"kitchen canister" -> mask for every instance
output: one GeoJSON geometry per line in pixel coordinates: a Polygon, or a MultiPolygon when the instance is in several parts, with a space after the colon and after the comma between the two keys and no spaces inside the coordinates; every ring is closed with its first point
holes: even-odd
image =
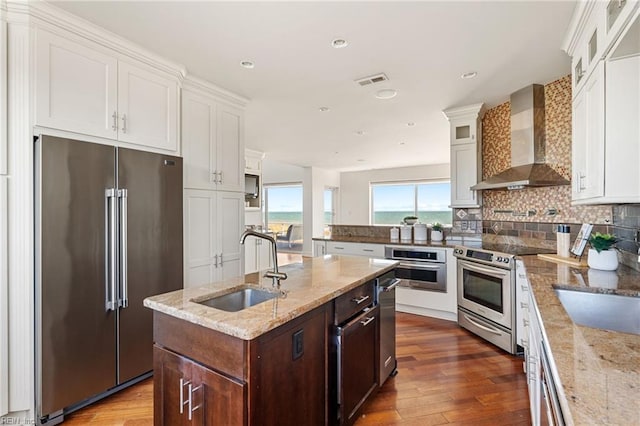
{"type": "Polygon", "coordinates": [[[570,226],[566,225],[557,225],[557,236],[556,234],[557,241],[557,253],[559,256],[567,258],[570,257],[570,226]]]}
{"type": "Polygon", "coordinates": [[[406,241],[410,241],[412,238],[412,226],[404,225],[400,227],[400,239],[406,241]]]}
{"type": "Polygon", "coordinates": [[[396,241],[399,240],[400,232],[398,228],[396,227],[392,227],[390,230],[390,240],[396,241]]]}
{"type": "Polygon", "coordinates": [[[417,241],[426,241],[427,239],[427,225],[425,224],[416,224],[413,226],[414,230],[414,240],[417,241]]]}

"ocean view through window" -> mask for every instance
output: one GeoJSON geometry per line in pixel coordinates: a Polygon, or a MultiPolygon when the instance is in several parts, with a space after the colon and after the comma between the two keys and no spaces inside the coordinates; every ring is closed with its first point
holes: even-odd
{"type": "Polygon", "coordinates": [[[265,223],[268,230],[276,235],[279,250],[293,252],[301,252],[303,241],[302,237],[303,215],[303,188],[301,184],[288,184],[284,185],[264,185],[265,211],[265,223]]]}
{"type": "Polygon", "coordinates": [[[430,224],[437,222],[447,225],[452,223],[452,213],[449,207],[451,194],[449,181],[418,181],[416,182],[403,182],[371,183],[370,188],[371,212],[370,221],[371,225],[396,225],[401,223],[405,216],[417,216],[420,222],[430,224]]]}

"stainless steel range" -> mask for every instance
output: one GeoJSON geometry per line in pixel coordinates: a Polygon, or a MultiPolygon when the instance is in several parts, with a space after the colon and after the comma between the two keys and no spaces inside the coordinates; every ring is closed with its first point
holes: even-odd
{"type": "Polygon", "coordinates": [[[515,256],[519,255],[549,252],[545,249],[515,246],[489,246],[484,243],[483,248],[472,248],[457,246],[454,250],[454,255],[457,259],[457,281],[458,319],[459,325],[510,353],[514,354],[517,350],[515,331],[515,256]],[[495,251],[496,248],[504,251],[495,251]]]}

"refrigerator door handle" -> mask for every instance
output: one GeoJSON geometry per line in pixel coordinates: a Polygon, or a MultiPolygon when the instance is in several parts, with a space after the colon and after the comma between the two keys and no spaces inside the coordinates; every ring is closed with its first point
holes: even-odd
{"type": "Polygon", "coordinates": [[[116,293],[116,280],[117,276],[116,263],[116,204],[115,202],[116,192],[115,188],[105,189],[105,282],[106,286],[105,291],[105,307],[106,311],[112,311],[116,309],[115,297],[116,293]]]}
{"type": "Polygon", "coordinates": [[[128,189],[120,189],[118,192],[118,196],[120,204],[120,279],[122,291],[120,300],[119,301],[119,307],[126,308],[128,307],[128,282],[127,278],[128,266],[127,262],[128,258],[127,240],[128,232],[128,224],[127,219],[128,215],[127,211],[128,207],[128,189]]]}

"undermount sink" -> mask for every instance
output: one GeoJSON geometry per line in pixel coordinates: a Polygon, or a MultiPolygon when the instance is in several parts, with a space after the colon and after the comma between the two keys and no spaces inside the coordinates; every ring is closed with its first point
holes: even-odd
{"type": "Polygon", "coordinates": [[[275,298],[281,295],[282,292],[269,291],[255,288],[243,288],[233,292],[218,296],[202,300],[194,300],[194,302],[211,307],[229,312],[236,312],[256,305],[275,298]]]}
{"type": "Polygon", "coordinates": [[[557,288],[554,289],[568,314],[575,323],[589,327],[640,335],[640,297],[636,297],[568,290],[557,288]]]}

